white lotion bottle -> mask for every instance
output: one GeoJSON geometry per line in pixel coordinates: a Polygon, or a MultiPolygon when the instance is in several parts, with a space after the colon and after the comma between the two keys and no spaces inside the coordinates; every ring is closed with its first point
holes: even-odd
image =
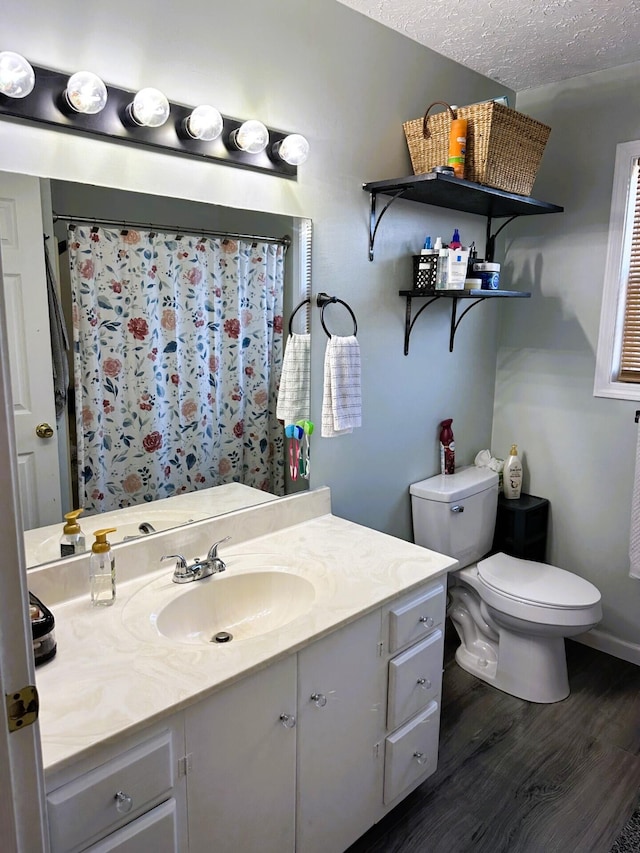
{"type": "Polygon", "coordinates": [[[511,446],[510,454],[504,465],[503,472],[503,479],[504,497],[507,499],[516,499],[520,498],[522,483],[523,470],[521,461],[518,455],[518,449],[516,444],[511,446]]]}
{"type": "Polygon", "coordinates": [[[109,606],[114,603],[116,594],[115,581],[115,558],[106,537],[110,532],[115,532],[116,528],[109,528],[95,531],[95,541],[92,546],[92,550],[90,558],[90,585],[91,603],[95,606],[109,606]]]}

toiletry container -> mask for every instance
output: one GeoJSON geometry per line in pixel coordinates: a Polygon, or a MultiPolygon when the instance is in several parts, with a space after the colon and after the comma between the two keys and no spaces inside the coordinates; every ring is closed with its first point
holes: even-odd
{"type": "Polygon", "coordinates": [[[447,289],[448,281],[448,267],[449,249],[442,246],[439,250],[437,265],[436,282],[436,289],[440,290],[447,289]]]}
{"type": "Polygon", "coordinates": [[[468,124],[468,119],[452,119],[450,128],[447,165],[453,168],[455,177],[463,180],[464,176],[466,149],[466,143],[468,124]]]}
{"type": "Polygon", "coordinates": [[[441,474],[454,474],[455,470],[455,447],[454,436],[451,427],[452,419],[445,419],[440,424],[440,443],[441,465],[441,474]]]}
{"type": "Polygon", "coordinates": [[[521,493],[523,472],[521,460],[518,455],[518,448],[514,443],[511,447],[509,456],[504,465],[503,471],[504,495],[505,499],[518,499],[521,493]]]}
{"type": "Polygon", "coordinates": [[[82,508],[64,514],[66,521],[60,541],[60,555],[62,558],[85,552],[86,548],[85,538],[77,519],[79,515],[83,512],[82,508]]]}
{"type": "Polygon", "coordinates": [[[113,604],[116,595],[115,580],[115,559],[110,544],[106,538],[109,533],[115,532],[116,528],[107,528],[95,532],[95,541],[92,546],[90,561],[90,585],[91,603],[95,606],[109,606],[113,604]]]}
{"type": "Polygon", "coordinates": [[[500,263],[478,262],[474,264],[474,276],[480,277],[482,281],[482,285],[481,289],[488,290],[498,290],[500,285],[500,263]]]}

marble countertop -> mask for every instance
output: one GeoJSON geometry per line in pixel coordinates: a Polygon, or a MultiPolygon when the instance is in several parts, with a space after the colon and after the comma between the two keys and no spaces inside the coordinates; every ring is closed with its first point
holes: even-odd
{"type": "Polygon", "coordinates": [[[116,550],[117,596],[113,607],[97,608],[90,606],[86,559],[76,558],[55,567],[42,567],[29,573],[29,589],[50,605],[46,595],[54,593],[56,569],[64,589],[77,593],[73,598],[60,597],[54,611],[58,649],[56,657],[36,670],[36,681],[40,697],[40,730],[45,773],[49,776],[103,745],[155,722],[292,653],[422,583],[443,574],[456,565],[456,560],[331,515],[329,489],[321,489],[273,502],[122,545],[116,550]],[[315,594],[310,609],[279,628],[253,638],[240,639],[224,645],[180,642],[160,635],[154,628],[150,617],[159,596],[165,601],[208,584],[223,583],[226,578],[261,567],[274,567],[311,581],[315,594]],[[224,574],[183,586],[171,583],[171,562],[160,565],[160,554],[182,552],[189,560],[203,553],[212,542],[228,534],[233,539],[219,549],[228,567],[224,574]]]}

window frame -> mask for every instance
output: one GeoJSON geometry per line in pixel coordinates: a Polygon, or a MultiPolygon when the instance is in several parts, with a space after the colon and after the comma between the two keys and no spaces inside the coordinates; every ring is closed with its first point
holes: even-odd
{"type": "Polygon", "coordinates": [[[625,292],[629,268],[631,237],[633,222],[628,215],[631,191],[635,192],[633,181],[635,167],[640,159],[640,140],[617,144],[609,225],[609,232],[596,360],[593,396],[636,401],[640,401],[640,384],[621,382],[614,378],[618,371],[622,333],[622,320],[624,316],[625,292]]]}

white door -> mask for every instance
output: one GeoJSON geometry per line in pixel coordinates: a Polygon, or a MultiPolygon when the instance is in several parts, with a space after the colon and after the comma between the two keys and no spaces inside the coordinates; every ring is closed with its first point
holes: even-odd
{"type": "Polygon", "coordinates": [[[43,778],[38,723],[9,734],[7,708],[4,698],[25,686],[35,684],[30,625],[27,616],[27,589],[21,515],[19,502],[16,454],[3,292],[0,287],[0,470],[2,474],[2,487],[0,491],[0,512],[3,522],[0,526],[0,551],[3,557],[0,573],[0,622],[2,629],[0,636],[0,790],[0,846],[3,850],[24,853],[45,853],[48,849],[43,778]]]}
{"type": "Polygon", "coordinates": [[[56,425],[43,238],[42,215],[39,178],[11,173],[0,173],[0,233],[1,237],[5,311],[7,316],[7,332],[18,461],[18,472],[23,521],[26,530],[58,522],[61,516],[60,480],[58,458],[58,437],[56,425]],[[41,437],[35,432],[38,425],[48,425],[54,430],[50,437],[41,437]]]}

